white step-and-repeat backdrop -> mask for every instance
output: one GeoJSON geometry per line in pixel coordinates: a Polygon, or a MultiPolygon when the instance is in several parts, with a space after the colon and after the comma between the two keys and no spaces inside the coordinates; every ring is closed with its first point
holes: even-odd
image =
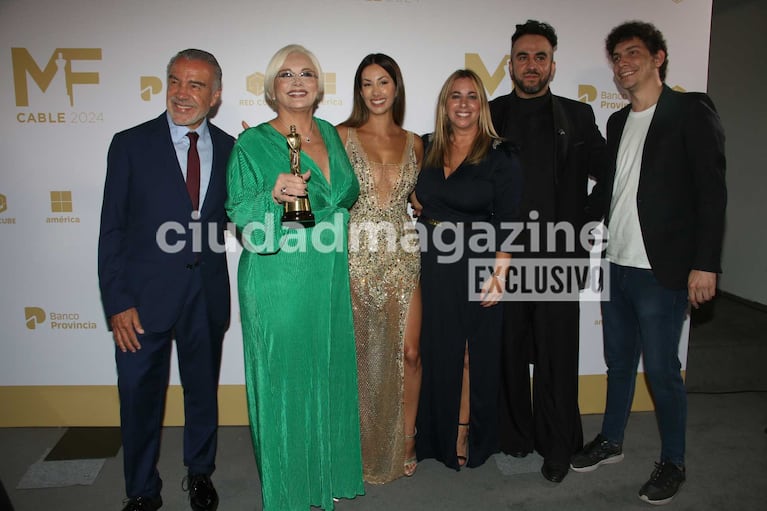
{"type": "MultiPolygon", "coordinates": [[[[301,43],[316,53],[326,73],[325,98],[316,115],[337,124],[350,114],[354,72],[361,58],[372,51],[390,54],[402,67],[408,98],[405,127],[420,134],[432,131],[436,96],[445,78],[456,68],[470,67],[480,73],[491,98],[511,91],[507,68],[510,38],[516,24],[531,18],[549,22],[558,30],[557,74],[552,85],[554,93],[583,101],[593,106],[601,130],[609,115],[626,104],[613,82],[602,41],[611,28],[628,19],[652,21],[665,33],[669,47],[668,85],[688,90],[706,90],[712,0],[586,0],[575,2],[552,0],[295,0],[289,2],[177,0],[135,0],[128,2],[93,0],[0,0],[0,259],[0,318],[3,355],[0,359],[0,387],[28,386],[113,385],[116,381],[112,343],[101,308],[96,269],[96,250],[107,147],[114,133],[159,115],[164,109],[166,63],[176,51],[192,46],[215,53],[223,68],[223,102],[213,122],[235,136],[241,131],[240,122],[258,123],[273,117],[263,98],[263,74],[270,55],[287,43],[301,43]]],[[[604,374],[598,304],[585,302],[582,315],[581,374],[604,374]]],[[[232,324],[226,338],[221,383],[244,383],[238,306],[235,292],[232,324]]],[[[229,239],[232,283],[236,282],[237,243],[229,239]]],[[[686,359],[686,341],[680,353],[686,359]]],[[[178,383],[176,368],[171,379],[178,383]]]]}

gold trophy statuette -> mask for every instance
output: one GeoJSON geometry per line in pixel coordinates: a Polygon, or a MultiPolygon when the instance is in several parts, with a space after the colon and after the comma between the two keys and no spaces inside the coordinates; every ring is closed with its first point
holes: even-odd
{"type": "MultiPolygon", "coordinates": [[[[311,227],[315,225],[315,218],[312,212],[308,196],[297,196],[294,201],[288,201],[284,203],[284,212],[282,219],[282,224],[297,223],[305,227],[311,227]]],[[[300,160],[301,140],[300,136],[296,131],[295,125],[290,125],[290,132],[286,137],[289,150],[290,166],[290,172],[297,176],[301,176],[300,160]]]]}

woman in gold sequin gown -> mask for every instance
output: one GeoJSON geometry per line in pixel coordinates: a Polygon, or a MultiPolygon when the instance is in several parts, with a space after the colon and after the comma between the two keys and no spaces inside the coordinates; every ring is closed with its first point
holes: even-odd
{"type": "Polygon", "coordinates": [[[418,282],[420,265],[418,243],[412,221],[407,212],[407,200],[414,188],[423,152],[423,145],[419,137],[401,127],[404,116],[405,93],[400,69],[394,60],[384,54],[371,54],[363,59],[355,75],[355,94],[352,115],[337,128],[360,184],[360,196],[351,210],[350,229],[350,275],[357,355],[363,470],[364,479],[371,483],[385,483],[404,475],[411,476],[416,469],[415,446],[416,437],[415,424],[421,375],[419,349],[421,307],[418,282]]]}

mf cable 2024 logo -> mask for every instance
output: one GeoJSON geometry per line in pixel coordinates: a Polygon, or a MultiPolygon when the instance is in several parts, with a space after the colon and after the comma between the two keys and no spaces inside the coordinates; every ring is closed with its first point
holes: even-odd
{"type": "Polygon", "coordinates": [[[78,70],[78,64],[88,66],[82,62],[95,61],[102,61],[102,48],[56,48],[45,63],[41,64],[32,56],[27,48],[19,47],[12,47],[11,52],[15,99],[16,106],[24,110],[17,112],[16,117],[17,122],[27,124],[89,124],[103,121],[103,113],[88,111],[80,112],[74,111],[76,100],[76,92],[81,86],[96,85],[100,83],[99,73],[92,70],[78,70]],[[33,105],[30,97],[37,89],[47,100],[38,99],[39,105],[33,105]],[[56,111],[46,106],[53,104],[56,111]]]}

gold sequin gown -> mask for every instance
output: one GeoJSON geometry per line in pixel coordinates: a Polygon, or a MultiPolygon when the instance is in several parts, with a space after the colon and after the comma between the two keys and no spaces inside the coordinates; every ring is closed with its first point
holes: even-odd
{"type": "Polygon", "coordinates": [[[415,134],[408,132],[405,150],[399,164],[385,164],[369,161],[354,129],[350,128],[347,135],[346,150],[360,184],[360,196],[351,210],[349,263],[357,355],[363,474],[365,481],[372,483],[385,483],[403,475],[405,456],[403,377],[404,334],[408,308],[419,277],[420,262],[418,242],[412,222],[407,213],[407,199],[416,184],[418,169],[413,143],[415,134]]]}

